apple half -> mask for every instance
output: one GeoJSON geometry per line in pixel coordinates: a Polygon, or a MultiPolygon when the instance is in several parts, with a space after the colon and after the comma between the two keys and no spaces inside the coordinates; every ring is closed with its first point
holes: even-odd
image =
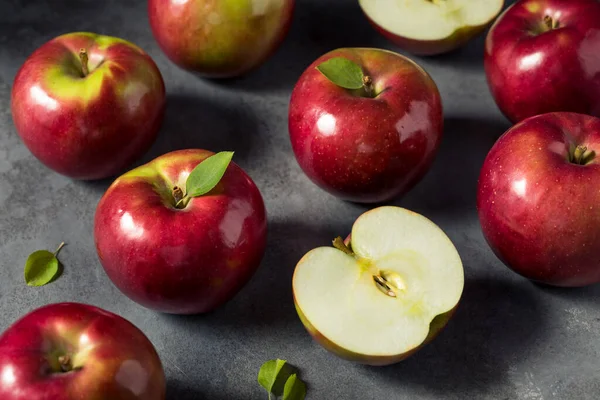
{"type": "Polygon", "coordinates": [[[340,238],[334,240],[334,247],[320,247],[309,252],[297,264],[293,278],[293,289],[295,306],[301,320],[314,339],[328,350],[345,359],[371,365],[387,365],[403,360],[435,337],[450,319],[460,300],[464,285],[464,272],[460,257],[454,245],[442,230],[426,217],[400,207],[384,206],[366,212],[355,221],[350,237],[344,241],[340,238]]]}
{"type": "Polygon", "coordinates": [[[402,48],[416,55],[434,55],[451,51],[462,46],[485,30],[499,14],[504,4],[504,0],[359,0],[359,4],[367,17],[380,33],[402,48]]]}

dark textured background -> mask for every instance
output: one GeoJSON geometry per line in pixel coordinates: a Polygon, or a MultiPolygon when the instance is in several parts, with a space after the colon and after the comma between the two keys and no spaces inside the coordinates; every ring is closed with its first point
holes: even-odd
{"type": "Polygon", "coordinates": [[[450,325],[432,344],[401,364],[381,369],[356,365],[337,359],[313,342],[296,316],[291,295],[291,277],[295,264],[305,252],[348,232],[355,218],[368,208],[336,200],[313,185],[302,173],[294,160],[287,132],[287,106],[292,87],[305,67],[324,52],[343,46],[371,46],[399,50],[372,31],[354,0],[299,0],[291,32],[280,51],[260,69],[243,79],[224,82],[203,81],[177,68],[163,56],[150,33],[144,0],[0,0],[0,332],[24,313],[44,304],[63,301],[83,301],[108,309],[131,320],[146,333],[158,349],[168,377],[168,399],[267,399],[255,379],[261,363],[272,358],[283,358],[300,367],[309,388],[309,399],[527,399],[600,399],[600,311],[598,286],[579,290],[554,290],[537,287],[507,270],[492,254],[481,235],[475,209],[475,192],[479,168],[490,146],[509,126],[489,95],[482,67],[483,36],[451,55],[425,59],[415,57],[438,83],[445,105],[446,127],[442,148],[430,174],[407,196],[395,203],[422,213],[441,226],[454,241],[465,263],[466,283],[463,301],[450,325]],[[236,161],[252,176],[263,193],[269,213],[269,246],[260,270],[238,297],[211,315],[189,317],[162,315],[137,306],[115,290],[100,266],[93,246],[92,223],[95,207],[109,181],[89,183],[71,181],[46,169],[21,145],[11,120],[9,105],[11,83],[20,65],[35,48],[57,35],[81,29],[123,37],[141,46],[158,62],[169,92],[166,118],[159,139],[144,161],[171,150],[190,147],[236,151],[236,161]],[[23,264],[29,253],[37,249],[53,249],[62,241],[69,243],[59,255],[65,267],[62,277],[44,288],[28,288],[23,281],[23,264]]]}

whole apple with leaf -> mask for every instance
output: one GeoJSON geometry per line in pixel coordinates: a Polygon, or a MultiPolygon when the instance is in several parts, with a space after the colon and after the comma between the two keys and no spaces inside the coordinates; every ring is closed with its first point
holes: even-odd
{"type": "Polygon", "coordinates": [[[443,128],[442,102],[437,86],[426,71],[408,58],[386,50],[358,48],[343,48],[324,54],[307,68],[294,87],[289,105],[289,134],[294,153],[301,168],[312,181],[328,192],[345,200],[364,203],[384,202],[408,192],[428,171],[437,153],[441,141],[443,128]]]}
{"type": "Polygon", "coordinates": [[[233,297],[247,282],[259,266],[265,249],[267,228],[265,205],[260,192],[253,181],[241,168],[231,161],[233,152],[214,153],[204,150],[190,149],[175,151],[164,155],[119,177],[108,189],[98,204],[95,216],[94,233],[96,247],[101,264],[113,283],[128,297],[146,307],[167,313],[188,314],[208,312],[218,307],[233,297]]]}

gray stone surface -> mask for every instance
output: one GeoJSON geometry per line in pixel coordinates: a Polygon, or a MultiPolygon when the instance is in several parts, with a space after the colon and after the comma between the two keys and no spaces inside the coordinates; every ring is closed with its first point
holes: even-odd
{"type": "Polygon", "coordinates": [[[368,208],[339,201],[315,187],[303,174],[294,160],[287,132],[287,108],[291,89],[303,69],[323,52],[344,46],[368,46],[397,49],[370,29],[354,0],[299,0],[291,32],[281,50],[259,70],[242,79],[225,82],[202,81],[172,65],[159,50],[149,31],[144,0],[60,0],[46,1],[0,0],[0,331],[29,310],[53,302],[82,300],[125,316],[143,330],[157,347],[168,375],[168,399],[267,399],[255,380],[261,363],[279,356],[300,367],[309,388],[309,399],[527,399],[600,399],[600,311],[598,286],[579,290],[559,290],[537,287],[509,271],[492,254],[481,235],[475,209],[476,179],[485,154],[509,124],[498,111],[488,91],[482,66],[483,37],[452,55],[426,59],[415,57],[437,81],[445,104],[446,127],[443,145],[431,172],[407,197],[394,202],[428,216],[445,230],[459,249],[467,272],[464,299],[454,319],[437,340],[403,363],[385,368],[366,367],[339,360],[313,342],[298,319],[292,303],[291,278],[295,264],[305,252],[349,231],[353,220],[368,208]],[[160,137],[144,161],[171,150],[189,147],[236,150],[236,160],[254,178],[265,198],[270,220],[269,246],[260,270],[234,300],[210,315],[187,317],[163,315],[141,308],[119,293],[103,272],[93,247],[92,224],[95,206],[110,182],[78,183],[47,170],[21,145],[11,120],[9,105],[11,83],[20,65],[35,48],[60,33],[87,30],[124,37],[146,49],[157,62],[166,80],[169,107],[160,137]],[[22,270],[27,254],[36,249],[52,249],[63,240],[69,244],[60,255],[65,267],[62,277],[44,288],[25,287],[22,270]]]}

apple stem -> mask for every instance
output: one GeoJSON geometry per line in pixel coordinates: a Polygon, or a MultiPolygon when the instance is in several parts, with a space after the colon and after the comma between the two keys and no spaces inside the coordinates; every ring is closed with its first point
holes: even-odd
{"type": "Polygon", "coordinates": [[[65,242],[61,242],[61,243],[54,253],[52,254],[56,257],[60,251],[65,245],[65,242]]]}
{"type": "Polygon", "coordinates": [[[372,79],[370,76],[366,75],[363,78],[363,87],[368,98],[369,97],[373,97],[373,92],[372,79]]]}
{"type": "Polygon", "coordinates": [[[569,161],[575,164],[580,165],[585,165],[591,162],[595,157],[595,152],[582,145],[578,145],[570,152],[569,157],[569,161]]]}
{"type": "Polygon", "coordinates": [[[172,188],[172,194],[174,198],[176,204],[178,204],[184,197],[183,191],[180,187],[176,186],[172,188]]]}
{"type": "Polygon", "coordinates": [[[555,19],[548,15],[546,15],[543,20],[545,25],[549,30],[553,30],[558,28],[559,27],[559,23],[558,20],[555,19]]]}
{"type": "Polygon", "coordinates": [[[81,48],[79,51],[79,56],[81,64],[82,71],[83,77],[85,77],[89,74],[88,59],[88,54],[85,48],[81,48]]]}
{"type": "Polygon", "coordinates": [[[345,244],[343,239],[342,238],[338,236],[333,241],[333,246],[337,249],[351,256],[355,256],[355,253],[345,244]]]}
{"type": "Polygon", "coordinates": [[[68,354],[58,357],[58,359],[62,372],[68,372],[72,370],[73,369],[71,361],[71,358],[68,354]]]}

